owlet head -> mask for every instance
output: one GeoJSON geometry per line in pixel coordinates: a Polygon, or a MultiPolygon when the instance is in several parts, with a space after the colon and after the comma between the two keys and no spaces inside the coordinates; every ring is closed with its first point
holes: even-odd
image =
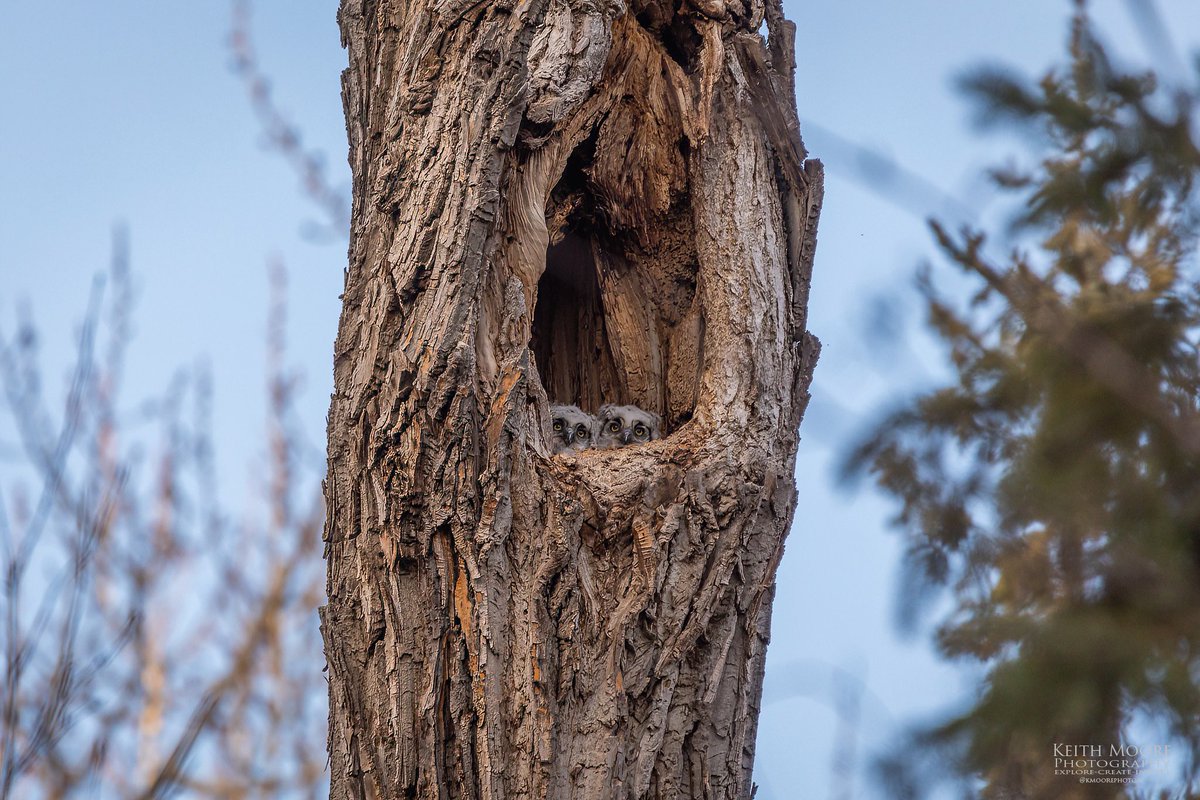
{"type": "Polygon", "coordinates": [[[609,449],[648,442],[660,438],[660,421],[658,415],[632,405],[604,405],[599,412],[600,429],[597,439],[597,447],[609,449]]]}
{"type": "Polygon", "coordinates": [[[550,405],[550,411],[552,434],[551,441],[554,453],[583,450],[594,446],[594,441],[597,424],[595,418],[573,405],[550,405]]]}

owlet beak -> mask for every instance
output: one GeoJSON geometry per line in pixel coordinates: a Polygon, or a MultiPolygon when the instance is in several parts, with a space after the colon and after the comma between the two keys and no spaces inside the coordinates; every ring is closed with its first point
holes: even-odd
{"type": "Polygon", "coordinates": [[[632,438],[632,429],[627,428],[622,431],[622,440],[623,444],[629,444],[632,438]]]}
{"type": "Polygon", "coordinates": [[[575,433],[574,428],[571,428],[566,431],[566,441],[567,445],[571,445],[574,441],[575,433]]]}

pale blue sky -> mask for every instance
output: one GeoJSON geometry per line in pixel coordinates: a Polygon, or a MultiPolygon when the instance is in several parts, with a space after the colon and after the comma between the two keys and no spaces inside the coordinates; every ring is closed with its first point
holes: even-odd
{"type": "MultiPolygon", "coordinates": [[[[66,0],[57,3],[0,3],[0,328],[10,334],[16,303],[28,300],[42,329],[49,363],[63,365],[94,274],[106,268],[113,223],[128,224],[139,294],[126,397],[134,398],[160,391],[176,368],[205,358],[214,368],[217,445],[231,492],[253,484],[254,465],[260,461],[267,259],[278,256],[290,272],[290,353],[307,377],[300,407],[308,436],[317,448],[322,444],[345,250],[344,241],[316,241],[302,232],[322,214],[300,194],[297,177],[267,149],[225,49],[230,15],[227,3],[66,0]]],[[[935,660],[923,635],[899,638],[892,623],[899,547],[884,525],[890,506],[867,491],[851,496],[834,488],[831,469],[849,433],[862,427],[885,398],[930,380],[939,370],[937,354],[920,335],[915,311],[889,346],[865,335],[877,299],[897,293],[909,298],[913,266],[933,252],[922,219],[939,208],[863,187],[859,165],[825,131],[876,150],[983,213],[980,168],[1016,150],[1013,140],[978,135],[951,78],[983,59],[1038,73],[1062,51],[1070,4],[1064,0],[790,1],[787,9],[799,26],[797,94],[808,149],[826,159],[828,181],[814,277],[810,325],[825,343],[798,461],[799,509],[780,573],[759,743],[759,800],[829,797],[833,743],[838,735],[832,674],[843,670],[866,681],[854,797],[886,798],[860,768],[905,725],[945,709],[965,689],[964,672],[935,660]]],[[[312,147],[326,154],[333,182],[348,182],[338,77],[344,62],[331,2],[261,0],[253,23],[263,68],[272,76],[275,96],[312,147]]],[[[1133,58],[1146,57],[1123,2],[1094,3],[1103,31],[1133,58]]],[[[1159,3],[1180,43],[1194,47],[1200,38],[1200,3],[1190,0],[1159,3]]]]}

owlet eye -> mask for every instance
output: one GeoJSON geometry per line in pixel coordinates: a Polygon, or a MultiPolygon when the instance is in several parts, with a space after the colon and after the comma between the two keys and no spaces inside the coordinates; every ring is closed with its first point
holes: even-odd
{"type": "Polygon", "coordinates": [[[586,427],[581,424],[576,427],[575,432],[576,436],[584,436],[586,433],[586,427]]]}
{"type": "Polygon", "coordinates": [[[563,429],[563,422],[560,420],[555,420],[553,423],[553,430],[556,432],[561,432],[563,429]]]}
{"type": "Polygon", "coordinates": [[[639,423],[634,428],[634,434],[639,437],[645,436],[648,432],[647,428],[643,425],[639,423]]]}
{"type": "Polygon", "coordinates": [[[619,422],[613,419],[608,425],[608,430],[611,432],[617,432],[620,430],[621,426],[619,422]]]}

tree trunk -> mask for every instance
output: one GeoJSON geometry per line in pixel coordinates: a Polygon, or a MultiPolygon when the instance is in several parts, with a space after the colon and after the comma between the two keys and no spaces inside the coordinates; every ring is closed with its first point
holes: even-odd
{"type": "Polygon", "coordinates": [[[798,431],[819,346],[804,324],[822,182],[820,163],[805,160],[793,102],[793,27],[777,4],[692,0],[681,9],[660,0],[503,0],[499,2],[343,0],[339,19],[350,60],[343,87],[354,182],[352,236],[329,419],[327,556],[329,603],[321,615],[330,680],[331,798],[748,798],[775,574],[796,501],[793,473],[798,431]],[[665,438],[642,446],[550,456],[547,399],[594,409],[602,402],[634,403],[663,415],[665,438]]]}

